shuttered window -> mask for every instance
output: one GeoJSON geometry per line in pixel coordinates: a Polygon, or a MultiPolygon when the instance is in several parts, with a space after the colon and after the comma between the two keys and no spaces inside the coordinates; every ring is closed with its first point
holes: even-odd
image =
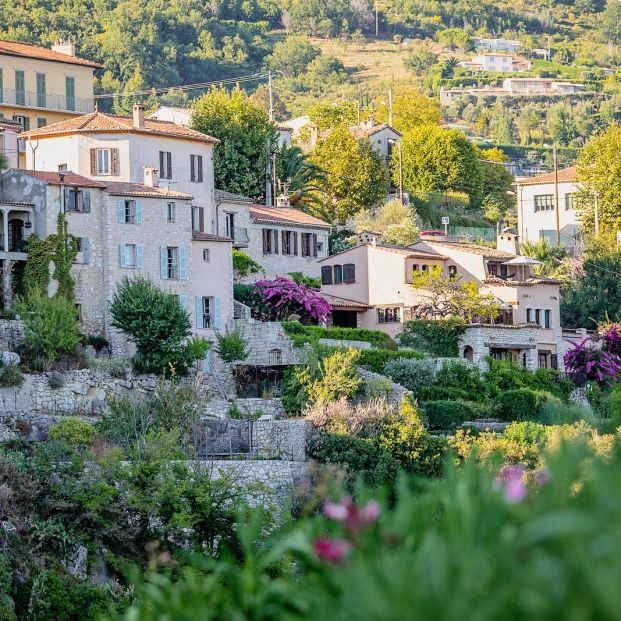
{"type": "Polygon", "coordinates": [[[345,264],[343,267],[343,283],[355,283],[355,264],[345,264]]]}
{"type": "Polygon", "coordinates": [[[172,179],[172,156],[170,152],[159,151],[159,177],[162,179],[172,179]]]}
{"type": "Polygon", "coordinates": [[[119,159],[119,150],[115,148],[94,148],[90,150],[91,174],[99,176],[117,176],[120,174],[119,159]]]}
{"type": "Polygon", "coordinates": [[[329,285],[333,283],[332,276],[332,267],[330,266],[323,266],[321,269],[321,277],[322,285],[329,285]]]}
{"type": "Polygon", "coordinates": [[[190,155],[190,162],[191,182],[203,183],[203,157],[199,155],[190,155]]]}

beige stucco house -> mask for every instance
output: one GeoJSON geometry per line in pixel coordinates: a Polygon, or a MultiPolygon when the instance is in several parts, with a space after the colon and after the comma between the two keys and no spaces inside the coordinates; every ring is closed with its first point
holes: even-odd
{"type": "Polygon", "coordinates": [[[412,287],[412,274],[440,267],[445,274],[476,282],[482,293],[492,293],[502,305],[496,325],[479,326],[477,331],[471,331],[472,342],[464,342],[462,355],[476,363],[490,354],[499,357],[507,357],[531,367],[562,367],[562,335],[559,305],[559,282],[535,277],[531,271],[532,260],[518,256],[517,235],[504,232],[498,238],[497,249],[472,244],[451,242],[435,239],[426,239],[407,247],[383,245],[376,238],[321,261],[322,289],[333,306],[332,322],[336,325],[383,330],[395,337],[401,330],[403,321],[413,318],[417,307],[426,299],[425,290],[412,287]]]}
{"type": "Polygon", "coordinates": [[[240,249],[261,265],[262,271],[258,274],[251,275],[251,279],[284,276],[292,272],[301,272],[308,276],[318,277],[321,273],[318,261],[328,256],[328,237],[331,225],[298,209],[292,208],[284,196],[278,197],[276,206],[256,205],[250,198],[218,190],[216,194],[216,230],[219,235],[232,238],[234,247],[240,249]]]}

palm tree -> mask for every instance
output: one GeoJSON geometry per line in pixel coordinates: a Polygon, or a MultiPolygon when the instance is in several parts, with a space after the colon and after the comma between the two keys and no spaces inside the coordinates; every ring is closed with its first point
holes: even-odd
{"type": "Polygon", "coordinates": [[[322,185],[326,180],[326,176],[323,170],[309,159],[305,153],[297,146],[291,147],[283,146],[276,154],[276,177],[278,182],[286,185],[291,204],[304,209],[308,207],[312,208],[317,207],[319,202],[318,195],[321,191],[322,185]]]}
{"type": "Polygon", "coordinates": [[[566,254],[565,249],[559,245],[552,245],[548,238],[543,237],[536,242],[528,240],[522,243],[520,247],[522,255],[533,258],[541,262],[541,264],[533,268],[536,275],[544,277],[549,277],[554,275],[566,254]]]}

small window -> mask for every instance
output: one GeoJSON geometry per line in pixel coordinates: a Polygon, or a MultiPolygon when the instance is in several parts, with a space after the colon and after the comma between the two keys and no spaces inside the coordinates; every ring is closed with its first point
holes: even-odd
{"type": "Polygon", "coordinates": [[[535,323],[539,326],[541,326],[541,309],[536,309],[535,312],[535,323]]]}
{"type": "Polygon", "coordinates": [[[321,273],[322,285],[329,285],[333,284],[333,272],[332,267],[328,266],[323,266],[321,269],[321,273]]]}
{"type": "Polygon", "coordinates": [[[575,194],[571,193],[567,193],[566,195],[565,193],[565,209],[569,211],[570,210],[574,210],[576,209],[576,205],[575,194]]]}
{"type": "Polygon", "coordinates": [[[203,249],[203,261],[206,262],[210,262],[210,250],[208,249],[203,249]]]}
{"type": "Polygon", "coordinates": [[[191,182],[202,183],[203,181],[203,157],[198,155],[190,155],[190,162],[191,182]]]}
{"type": "Polygon", "coordinates": [[[175,222],[176,218],[176,205],[174,202],[170,202],[168,203],[167,204],[167,222],[175,222]]]}
{"type": "Polygon", "coordinates": [[[318,252],[323,252],[324,247],[324,243],[322,242],[317,242],[317,248],[318,252]]]}
{"type": "Polygon", "coordinates": [[[40,128],[45,127],[47,124],[47,118],[43,117],[37,117],[37,127],[40,128]]]}
{"type": "Polygon", "coordinates": [[[449,277],[451,277],[452,278],[457,276],[457,266],[453,265],[450,265],[448,269],[449,277]]]}
{"type": "Polygon", "coordinates": [[[417,264],[413,264],[412,268],[413,272],[419,273],[419,265],[417,264]]]}
{"type": "Polygon", "coordinates": [[[343,282],[348,284],[355,283],[355,264],[345,264],[343,267],[343,282]]]}
{"type": "Polygon", "coordinates": [[[277,365],[282,365],[282,350],[278,349],[272,349],[269,353],[268,363],[270,366],[277,365]]]}
{"type": "Polygon", "coordinates": [[[176,247],[167,247],[167,265],[166,263],[167,271],[167,279],[179,279],[179,249],[176,247]]]}
{"type": "Polygon", "coordinates": [[[133,200],[124,200],[124,222],[130,224],[136,223],[136,202],[133,200]]]}
{"type": "Polygon", "coordinates": [[[111,175],[110,160],[110,149],[96,149],[97,161],[97,166],[96,171],[97,175],[111,175]]]}
{"type": "Polygon", "coordinates": [[[68,167],[66,163],[62,163],[64,164],[59,164],[57,168],[58,172],[63,172],[68,170],[68,167]]]}
{"type": "Polygon", "coordinates": [[[212,310],[214,305],[213,302],[213,298],[207,297],[203,297],[201,300],[201,304],[202,316],[198,318],[198,323],[200,328],[207,329],[213,327],[213,314],[212,310]]]}
{"type": "Polygon", "coordinates": [[[170,152],[159,151],[159,177],[162,179],[172,179],[172,156],[170,152]]]}
{"type": "Polygon", "coordinates": [[[429,266],[427,264],[423,264],[421,267],[421,271],[424,273],[428,272],[429,270],[429,266]]]}
{"type": "Polygon", "coordinates": [[[343,280],[343,269],[341,265],[335,265],[334,268],[334,284],[342,284],[343,280]]]}
{"type": "Polygon", "coordinates": [[[551,329],[551,310],[547,309],[544,312],[544,327],[549,329],[550,327],[551,329]]]}
{"type": "Polygon", "coordinates": [[[137,246],[134,244],[127,244],[123,246],[122,267],[129,268],[133,268],[137,267],[137,246]]]}
{"type": "Polygon", "coordinates": [[[282,231],[282,255],[291,255],[293,250],[292,245],[292,231],[282,231]]]}
{"type": "Polygon", "coordinates": [[[532,310],[531,308],[527,308],[526,311],[526,322],[528,323],[532,323],[533,320],[532,315],[532,310]]]}
{"type": "Polygon", "coordinates": [[[498,264],[496,263],[488,263],[488,271],[489,275],[496,276],[498,275],[498,264]]]}

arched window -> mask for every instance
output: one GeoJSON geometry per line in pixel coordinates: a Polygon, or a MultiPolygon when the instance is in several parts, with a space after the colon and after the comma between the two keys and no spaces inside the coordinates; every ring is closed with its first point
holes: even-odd
{"type": "Polygon", "coordinates": [[[472,347],[468,345],[464,348],[463,355],[464,358],[471,362],[473,362],[474,355],[474,351],[472,347]]]}
{"type": "Polygon", "coordinates": [[[422,272],[424,273],[429,271],[429,266],[427,264],[423,264],[421,268],[422,272]]]}

